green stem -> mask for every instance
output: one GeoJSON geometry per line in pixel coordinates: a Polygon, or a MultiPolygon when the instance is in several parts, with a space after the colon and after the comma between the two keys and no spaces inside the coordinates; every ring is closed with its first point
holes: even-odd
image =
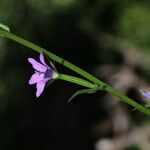
{"type": "Polygon", "coordinates": [[[70,82],[83,86],[89,88],[94,89],[92,88],[97,88],[97,85],[92,84],[92,83],[80,78],[68,75],[63,74],[59,74],[59,79],[70,82]]]}
{"type": "MultiPolygon", "coordinates": [[[[14,41],[21,44],[34,50],[40,53],[44,53],[48,55],[51,59],[59,63],[72,70],[75,72],[76,72],[81,75],[93,82],[95,82],[93,83],[97,82],[97,79],[93,76],[87,72],[83,70],[69,62],[58,56],[48,51],[43,48],[42,49],[39,45],[38,47],[37,45],[26,40],[15,35],[11,33],[0,29],[0,34],[5,36],[5,37],[14,41]]],[[[104,83],[99,80],[99,83],[102,87],[104,83]]]]}
{"type": "Polygon", "coordinates": [[[96,84],[97,84],[102,87],[105,87],[105,90],[110,93],[120,98],[123,102],[127,103],[132,106],[135,107],[142,112],[148,115],[150,115],[150,110],[147,109],[143,106],[139,104],[133,100],[129,98],[122,93],[106,84],[98,79],[87,72],[76,66],[60,57],[44,49],[39,46],[21,38],[11,33],[0,29],[0,35],[2,35],[9,39],[10,39],[19,43],[36,51],[40,53],[44,53],[43,52],[48,55],[51,59],[61,64],[77,73],[81,75],[90,81],[91,81],[96,84]]]}

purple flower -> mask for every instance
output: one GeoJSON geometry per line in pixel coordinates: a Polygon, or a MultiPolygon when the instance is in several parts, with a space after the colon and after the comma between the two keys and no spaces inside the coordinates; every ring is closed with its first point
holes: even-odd
{"type": "Polygon", "coordinates": [[[28,60],[32,65],[32,66],[35,70],[35,72],[31,77],[29,81],[30,86],[31,85],[36,84],[37,91],[36,92],[36,97],[39,97],[43,91],[47,82],[50,80],[57,78],[58,78],[58,75],[56,71],[55,71],[45,63],[44,57],[41,53],[39,57],[40,61],[41,62],[39,62],[32,58],[28,58],[28,60]]]}
{"type": "Polygon", "coordinates": [[[147,91],[143,89],[140,89],[140,93],[143,94],[141,95],[148,99],[150,99],[150,92],[147,91]]]}

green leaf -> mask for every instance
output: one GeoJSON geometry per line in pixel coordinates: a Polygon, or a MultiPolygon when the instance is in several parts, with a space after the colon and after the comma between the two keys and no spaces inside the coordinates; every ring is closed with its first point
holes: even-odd
{"type": "Polygon", "coordinates": [[[83,94],[91,94],[95,93],[99,90],[103,90],[103,88],[101,87],[97,87],[99,88],[91,89],[83,89],[78,91],[74,93],[68,101],[69,102],[77,96],[83,94]]]}
{"type": "Polygon", "coordinates": [[[0,29],[4,30],[5,31],[10,32],[10,28],[7,26],[1,23],[0,24],[0,29]]]}

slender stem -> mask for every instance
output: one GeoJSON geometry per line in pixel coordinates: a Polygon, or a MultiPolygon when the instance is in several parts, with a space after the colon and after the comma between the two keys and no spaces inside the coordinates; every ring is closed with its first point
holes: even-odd
{"type": "Polygon", "coordinates": [[[68,75],[63,74],[59,74],[59,79],[74,83],[85,87],[93,89],[93,88],[97,88],[97,85],[93,84],[92,83],[80,78],[68,75]]]}
{"type": "Polygon", "coordinates": [[[43,48],[42,49],[39,45],[38,47],[37,45],[26,40],[15,35],[11,33],[0,29],[0,34],[4,35],[5,37],[14,41],[21,44],[34,50],[40,53],[44,53],[48,55],[51,59],[59,63],[72,70],[75,72],[76,72],[89,80],[95,83],[98,81],[101,86],[102,86],[105,84],[99,80],[99,81],[93,76],[87,72],[83,70],[71,63],[56,55],[48,51],[43,48]]]}
{"type": "Polygon", "coordinates": [[[7,38],[17,42],[36,51],[42,53],[44,52],[46,54],[52,59],[57,62],[72,70],[77,73],[81,75],[85,78],[94,83],[97,84],[102,87],[105,87],[105,90],[110,93],[120,98],[123,102],[127,103],[132,106],[135,107],[142,112],[148,115],[150,115],[150,110],[147,109],[143,106],[139,104],[133,100],[129,98],[122,93],[106,84],[98,79],[87,72],[76,66],[60,57],[44,49],[39,46],[21,38],[11,33],[0,29],[0,35],[2,35],[7,38]]]}

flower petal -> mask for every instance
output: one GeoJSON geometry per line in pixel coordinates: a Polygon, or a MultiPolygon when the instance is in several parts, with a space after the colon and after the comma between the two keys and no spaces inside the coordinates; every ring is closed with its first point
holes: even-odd
{"type": "Polygon", "coordinates": [[[46,66],[46,67],[50,69],[50,68],[46,63],[44,59],[44,55],[40,53],[40,54],[39,58],[42,64],[46,66]]]}
{"type": "Polygon", "coordinates": [[[37,90],[36,93],[36,97],[39,97],[42,93],[44,89],[46,82],[47,81],[43,80],[39,82],[38,82],[36,86],[37,90]]]}
{"type": "Polygon", "coordinates": [[[45,72],[47,68],[45,68],[47,67],[38,62],[34,59],[32,58],[28,58],[28,60],[32,65],[34,69],[41,72],[45,72]]]}
{"type": "Polygon", "coordinates": [[[42,80],[43,80],[44,76],[45,75],[42,76],[38,73],[36,73],[32,75],[29,81],[30,86],[31,85],[36,83],[42,80]]]}
{"type": "Polygon", "coordinates": [[[140,92],[142,95],[143,96],[146,98],[150,99],[150,92],[147,91],[143,89],[141,89],[140,92]]]}

